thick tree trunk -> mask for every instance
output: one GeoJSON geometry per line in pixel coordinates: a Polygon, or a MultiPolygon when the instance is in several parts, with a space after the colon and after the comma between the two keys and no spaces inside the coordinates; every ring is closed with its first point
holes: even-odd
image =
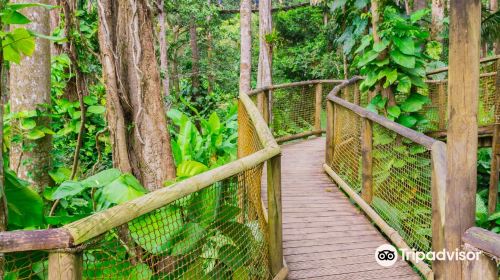
{"type": "MultiPolygon", "coordinates": [[[[210,29],[211,14],[207,18],[207,67],[208,65],[207,74],[208,85],[207,92],[208,94],[212,93],[214,86],[215,82],[215,78],[213,74],[213,65],[212,61],[213,57],[213,44],[212,33],[210,29]]],[[[208,0],[208,4],[210,7],[211,3],[211,0],[208,0]]]]}
{"type": "MultiPolygon", "coordinates": [[[[490,9],[492,12],[496,12],[498,9],[498,0],[490,0],[490,9]]],[[[494,46],[494,53],[498,55],[500,55],[500,40],[497,40],[497,42],[495,42],[493,48],[494,46]]]]}
{"type": "Polygon", "coordinates": [[[380,0],[371,0],[371,7],[372,21],[371,19],[372,27],[372,33],[374,38],[374,42],[376,43],[381,41],[380,40],[378,33],[378,27],[380,19],[379,3],[377,2],[380,0]]]}
{"type": "Polygon", "coordinates": [[[200,58],[198,45],[197,38],[197,28],[196,23],[194,19],[192,19],[189,26],[190,40],[191,53],[192,65],[192,74],[191,78],[192,84],[192,88],[195,101],[199,101],[201,97],[200,88],[200,68],[199,64],[200,58]]]}
{"type": "MultiPolygon", "coordinates": [[[[11,112],[15,113],[23,111],[28,111],[37,109],[42,104],[50,104],[50,78],[51,74],[50,41],[38,38],[36,44],[36,49],[31,57],[24,57],[19,65],[13,64],[11,66],[10,92],[11,108],[11,112]]],[[[16,171],[19,177],[29,180],[38,191],[42,192],[44,187],[50,184],[51,180],[48,172],[51,166],[51,153],[52,139],[49,134],[44,137],[34,141],[24,139],[22,143],[13,143],[9,154],[10,160],[10,167],[16,171]]],[[[25,27],[35,32],[48,35],[50,32],[49,10],[37,7],[23,10],[23,13],[33,21],[25,27]]],[[[49,0],[15,0],[14,3],[43,3],[48,4],[49,0]]],[[[36,120],[38,125],[48,124],[50,120],[40,118],[36,120]]],[[[14,131],[20,128],[15,123],[14,125],[14,131]]]]}
{"type": "Polygon", "coordinates": [[[99,0],[99,37],[103,67],[103,72],[107,93],[107,117],[113,151],[113,162],[115,167],[134,174],[148,190],[154,190],[162,187],[163,181],[175,178],[175,168],[171,151],[170,141],[164,109],[164,105],[161,99],[161,82],[154,50],[153,39],[153,29],[150,12],[145,0],[118,1],[114,0],[99,0]]]}
{"type": "Polygon", "coordinates": [[[414,12],[419,10],[427,8],[427,0],[414,0],[413,9],[414,12]]]}
{"type": "Polygon", "coordinates": [[[258,68],[257,87],[261,87],[268,86],[272,84],[272,47],[270,43],[266,41],[266,36],[272,33],[272,16],[271,12],[272,6],[270,0],[260,0],[259,3],[259,61],[258,68]]]}
{"type": "Polygon", "coordinates": [[[168,64],[167,46],[166,31],[166,22],[165,24],[166,16],[165,5],[164,0],[160,0],[159,5],[160,8],[158,20],[159,20],[160,32],[159,37],[158,35],[159,40],[160,54],[160,68],[163,73],[162,82],[163,90],[163,94],[167,97],[170,93],[169,77],[168,64]]]}
{"type": "Polygon", "coordinates": [[[431,37],[432,39],[437,41],[442,42],[442,39],[441,34],[443,30],[443,23],[445,11],[445,5],[444,0],[432,0],[432,11],[431,9],[432,14],[431,33],[431,37]]]}
{"type": "Polygon", "coordinates": [[[240,13],[240,34],[241,42],[240,49],[241,53],[240,64],[240,74],[239,93],[247,93],[251,88],[251,60],[252,40],[251,36],[252,32],[251,28],[252,4],[252,0],[241,0],[240,13]]]}

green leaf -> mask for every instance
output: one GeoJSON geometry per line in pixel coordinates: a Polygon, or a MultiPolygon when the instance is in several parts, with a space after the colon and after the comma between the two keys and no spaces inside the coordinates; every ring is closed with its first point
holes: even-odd
{"type": "Polygon", "coordinates": [[[110,203],[119,204],[123,203],[142,196],[146,193],[146,191],[131,174],[122,174],[120,177],[102,188],[102,194],[104,199],[110,203]]]}
{"type": "Polygon", "coordinates": [[[26,119],[21,119],[20,124],[20,128],[26,130],[30,130],[36,127],[36,121],[34,119],[28,118],[26,119]]]}
{"type": "Polygon", "coordinates": [[[397,106],[396,105],[394,106],[389,106],[387,109],[387,111],[389,115],[395,117],[393,118],[398,118],[401,113],[401,109],[397,106]]]}
{"type": "Polygon", "coordinates": [[[44,137],[45,135],[46,134],[42,131],[37,129],[34,129],[27,133],[26,138],[30,140],[36,140],[44,137]]]}
{"type": "Polygon", "coordinates": [[[207,166],[201,163],[196,161],[189,160],[181,163],[177,168],[177,176],[179,177],[186,178],[191,177],[204,172],[208,170],[207,166]]]}
{"type": "Polygon", "coordinates": [[[23,24],[27,24],[31,22],[27,17],[20,13],[16,11],[7,11],[9,12],[5,12],[2,16],[2,20],[4,24],[17,24],[21,25],[23,24]]]}
{"type": "Polygon", "coordinates": [[[19,179],[13,171],[5,170],[5,193],[7,201],[8,213],[8,221],[9,225],[14,225],[18,228],[36,227],[42,225],[43,221],[43,200],[35,191],[28,187],[28,183],[19,179]]]}
{"type": "Polygon", "coordinates": [[[81,182],[73,181],[65,181],[55,190],[51,197],[52,200],[55,200],[69,197],[74,196],[81,193],[82,191],[86,189],[86,185],[81,182]]]}
{"type": "Polygon", "coordinates": [[[360,46],[355,50],[355,53],[359,53],[365,49],[366,47],[370,45],[372,40],[372,36],[368,35],[367,35],[362,38],[360,46]]]}
{"type": "Polygon", "coordinates": [[[219,256],[221,261],[226,265],[232,269],[233,271],[245,265],[248,260],[248,255],[240,250],[236,247],[231,245],[223,245],[219,250],[219,256]]]}
{"type": "Polygon", "coordinates": [[[173,240],[181,233],[183,226],[182,214],[180,210],[170,206],[167,206],[149,214],[144,215],[128,223],[131,236],[137,244],[138,244],[145,250],[153,254],[169,253],[169,251],[173,245],[173,240]]]}
{"type": "Polygon", "coordinates": [[[411,13],[410,19],[412,24],[413,24],[420,20],[429,13],[429,10],[427,9],[422,9],[417,11],[412,14],[411,13]]]}
{"type": "Polygon", "coordinates": [[[416,112],[422,109],[424,105],[428,103],[429,102],[429,98],[425,96],[415,93],[414,93],[410,95],[400,107],[401,107],[402,111],[407,112],[416,112]]]}
{"type": "Polygon", "coordinates": [[[404,67],[409,68],[414,68],[415,66],[415,57],[403,54],[398,50],[393,50],[390,52],[390,56],[393,61],[398,64],[404,67]]]}
{"type": "Polygon", "coordinates": [[[408,55],[414,55],[415,53],[415,47],[413,39],[409,37],[402,38],[394,37],[393,40],[394,43],[401,53],[408,55]]]}
{"type": "Polygon", "coordinates": [[[67,168],[63,167],[60,167],[55,170],[53,170],[49,171],[49,174],[56,184],[60,184],[65,181],[69,179],[71,175],[71,170],[67,168]]]}
{"type": "Polygon", "coordinates": [[[411,79],[407,76],[402,76],[402,77],[398,79],[397,91],[401,92],[402,93],[409,93],[411,89],[411,84],[412,86],[411,79]]]}
{"type": "Polygon", "coordinates": [[[221,125],[219,117],[216,112],[213,112],[210,116],[208,122],[211,128],[212,132],[218,131],[220,129],[221,125]]]}
{"type": "Polygon", "coordinates": [[[41,7],[47,9],[52,9],[57,8],[60,6],[48,5],[50,4],[36,3],[9,3],[7,4],[8,8],[9,8],[16,11],[21,9],[33,7],[41,7]]]}
{"type": "Polygon", "coordinates": [[[177,256],[184,255],[188,253],[194,249],[199,241],[205,236],[205,229],[197,223],[186,223],[183,228],[183,234],[184,238],[175,244],[172,249],[171,254],[173,256],[177,256]]]}
{"type": "Polygon", "coordinates": [[[86,95],[88,96],[84,96],[83,99],[84,103],[89,106],[94,105],[98,103],[97,97],[93,95],[86,95]]]}
{"type": "Polygon", "coordinates": [[[100,105],[93,105],[88,107],[87,112],[94,114],[103,114],[105,111],[105,107],[100,105]]]}
{"type": "Polygon", "coordinates": [[[139,263],[134,266],[134,267],[130,272],[129,278],[128,276],[127,279],[134,280],[148,280],[152,278],[154,274],[153,273],[149,267],[149,266],[143,263],[139,263]]]}
{"type": "Polygon", "coordinates": [[[380,54],[373,50],[370,50],[363,55],[358,62],[357,67],[361,68],[377,58],[379,55],[380,54]]]}
{"type": "Polygon", "coordinates": [[[107,169],[100,172],[94,175],[89,177],[82,181],[88,188],[97,188],[102,187],[106,185],[119,178],[122,174],[120,170],[113,168],[109,169],[107,169]]]}
{"type": "Polygon", "coordinates": [[[373,45],[373,50],[377,52],[378,53],[379,53],[386,49],[390,42],[387,40],[383,40],[383,41],[376,43],[373,45]]]}
{"type": "Polygon", "coordinates": [[[5,59],[14,62],[19,63],[21,54],[29,56],[34,52],[35,48],[35,40],[33,36],[24,28],[17,28],[12,31],[7,33],[2,43],[4,49],[4,53],[5,59]],[[11,56],[14,60],[10,60],[11,56]]]}
{"type": "Polygon", "coordinates": [[[411,128],[417,123],[417,119],[414,117],[410,115],[403,115],[399,117],[397,121],[398,123],[409,128],[411,128]]]}

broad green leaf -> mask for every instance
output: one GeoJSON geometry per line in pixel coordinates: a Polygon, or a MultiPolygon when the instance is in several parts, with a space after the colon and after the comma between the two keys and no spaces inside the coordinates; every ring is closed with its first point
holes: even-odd
{"type": "Polygon", "coordinates": [[[146,193],[146,190],[135,182],[133,182],[130,184],[132,180],[129,178],[133,175],[127,174],[122,174],[120,177],[102,188],[102,194],[104,199],[110,203],[119,204],[123,203],[142,196],[146,193]]]}
{"type": "Polygon", "coordinates": [[[112,168],[111,169],[107,169],[100,172],[94,175],[89,177],[82,181],[88,188],[97,188],[102,187],[106,185],[119,178],[122,174],[118,169],[112,168]]]}
{"type": "Polygon", "coordinates": [[[4,24],[17,24],[21,25],[30,23],[31,21],[27,17],[20,13],[16,11],[7,11],[1,17],[4,24]]]}
{"type": "Polygon", "coordinates": [[[221,123],[219,117],[216,112],[213,112],[210,116],[208,122],[210,126],[212,131],[215,132],[219,130],[221,126],[221,123]]]}
{"type": "Polygon", "coordinates": [[[26,119],[21,119],[20,124],[21,129],[28,130],[30,130],[36,127],[36,121],[34,119],[28,118],[26,119]]]}
{"type": "Polygon", "coordinates": [[[359,53],[365,49],[366,47],[370,45],[372,40],[372,36],[368,35],[367,35],[362,38],[360,46],[355,50],[355,53],[359,53]]]}
{"type": "Polygon", "coordinates": [[[47,9],[53,9],[58,7],[60,6],[48,5],[50,4],[36,3],[9,3],[7,4],[8,8],[9,8],[16,11],[21,9],[33,7],[41,7],[47,9]]]}
{"type": "Polygon", "coordinates": [[[416,112],[422,109],[424,105],[428,103],[429,102],[429,98],[425,96],[418,94],[414,93],[410,95],[400,107],[401,107],[402,111],[407,112],[416,112]]]}
{"type": "Polygon", "coordinates": [[[145,250],[152,254],[156,255],[169,252],[173,245],[173,240],[181,233],[183,226],[182,214],[180,209],[176,209],[173,207],[164,207],[150,214],[146,214],[128,223],[131,236],[137,244],[138,244],[145,250]]]}
{"type": "Polygon", "coordinates": [[[402,76],[402,77],[398,79],[397,91],[401,92],[402,93],[409,93],[411,89],[411,84],[412,86],[411,79],[407,76],[402,76]]]}
{"type": "Polygon", "coordinates": [[[420,20],[429,13],[429,9],[421,9],[411,14],[410,19],[412,24],[413,24],[420,20]]]}
{"type": "Polygon", "coordinates": [[[409,128],[411,128],[417,123],[417,119],[414,117],[410,115],[403,115],[399,117],[397,121],[398,123],[409,128]]]}
{"type": "Polygon", "coordinates": [[[181,163],[177,168],[177,176],[179,177],[186,178],[191,177],[204,172],[208,170],[207,166],[201,163],[196,161],[189,160],[181,163]]]}
{"type": "Polygon", "coordinates": [[[171,254],[173,256],[178,256],[187,254],[195,248],[200,240],[205,236],[206,232],[204,228],[197,223],[186,223],[183,228],[183,239],[176,243],[173,247],[171,254]]]}
{"type": "Polygon", "coordinates": [[[5,194],[7,199],[8,215],[8,221],[9,225],[13,225],[18,228],[23,228],[41,226],[43,221],[43,200],[37,193],[28,186],[28,183],[23,181],[17,177],[13,171],[5,170],[5,194]]]}
{"type": "Polygon", "coordinates": [[[148,280],[152,278],[154,274],[153,273],[149,267],[149,266],[143,263],[139,263],[134,266],[134,267],[130,272],[130,276],[126,279],[135,280],[148,280]]]}
{"type": "Polygon", "coordinates": [[[394,106],[389,106],[387,109],[388,114],[394,117],[394,118],[398,118],[401,113],[401,110],[398,105],[397,107],[396,105],[394,106]]]}
{"type": "Polygon", "coordinates": [[[358,62],[357,67],[361,68],[377,58],[379,55],[380,54],[373,50],[371,50],[363,54],[363,55],[358,62]]]}
{"type": "Polygon", "coordinates": [[[100,105],[93,105],[88,107],[87,112],[94,114],[103,114],[105,111],[105,107],[100,105]]]}
{"type": "Polygon", "coordinates": [[[84,103],[89,106],[94,105],[98,103],[97,97],[93,95],[86,95],[88,96],[84,96],[83,99],[84,103]]]}
{"type": "Polygon", "coordinates": [[[402,38],[394,37],[393,41],[394,43],[401,53],[408,55],[414,55],[415,53],[415,47],[413,39],[409,37],[402,38]]]}
{"type": "Polygon", "coordinates": [[[60,184],[65,181],[69,179],[71,175],[71,170],[67,168],[63,167],[62,167],[57,168],[57,169],[49,171],[49,174],[56,184],[60,184]]]}
{"type": "Polygon", "coordinates": [[[81,182],[73,181],[65,181],[58,187],[52,195],[52,200],[55,200],[69,197],[74,196],[81,193],[82,191],[86,189],[86,185],[81,182]]]}
{"type": "Polygon", "coordinates": [[[379,53],[386,49],[390,42],[387,40],[383,40],[379,42],[378,42],[373,45],[373,50],[379,53]]]}
{"type": "Polygon", "coordinates": [[[250,272],[248,268],[242,266],[235,270],[234,269],[233,276],[232,280],[250,280],[250,272]]]}
{"type": "Polygon", "coordinates": [[[398,64],[404,67],[409,68],[414,68],[415,66],[415,57],[403,54],[398,50],[393,50],[390,52],[390,56],[393,61],[398,64]]]}
{"type": "Polygon", "coordinates": [[[37,129],[33,129],[27,133],[26,138],[30,140],[36,140],[44,137],[45,135],[46,134],[42,131],[37,129]]]}

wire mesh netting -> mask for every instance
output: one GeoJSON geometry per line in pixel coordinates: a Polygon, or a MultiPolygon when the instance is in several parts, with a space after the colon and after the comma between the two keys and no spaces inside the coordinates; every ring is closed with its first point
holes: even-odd
{"type": "Polygon", "coordinates": [[[48,253],[41,251],[33,251],[29,252],[6,253],[0,256],[0,264],[2,264],[0,272],[0,279],[20,280],[29,279],[48,279],[48,253]]]}
{"type": "MultiPolygon", "coordinates": [[[[84,243],[76,248],[67,249],[82,256],[83,264],[83,279],[246,279],[272,279],[269,267],[269,254],[267,221],[261,198],[261,183],[263,162],[243,171],[141,216],[84,243]]],[[[48,252],[34,251],[0,255],[0,279],[48,279],[48,252]]],[[[239,157],[249,155],[263,149],[254,125],[245,108],[240,101],[238,118],[240,127],[239,157]]]]}
{"type": "Polygon", "coordinates": [[[144,215],[106,233],[85,250],[83,254],[84,268],[84,278],[89,279],[267,279],[272,278],[268,269],[268,250],[265,218],[259,194],[260,185],[255,184],[255,178],[260,178],[263,169],[259,166],[222,181],[216,183],[209,187],[189,195],[155,211],[144,215]]]}
{"type": "Polygon", "coordinates": [[[305,86],[293,87],[273,90],[272,95],[272,120],[270,126],[274,136],[277,137],[292,135],[308,131],[312,131],[314,129],[315,111],[315,85],[307,85],[305,86]]]}
{"type": "MultiPolygon", "coordinates": [[[[425,106],[423,111],[425,116],[429,121],[429,123],[419,128],[423,132],[443,131],[447,129],[448,111],[448,89],[447,72],[428,76],[433,80],[427,82],[428,90],[422,90],[421,93],[429,96],[431,102],[425,106]]],[[[481,73],[480,80],[478,114],[478,126],[488,126],[497,123],[500,117],[500,112],[496,105],[496,94],[497,73],[498,61],[481,62],[480,73],[481,73]]]]}
{"type": "MultiPolygon", "coordinates": [[[[373,198],[371,202],[372,207],[391,227],[395,229],[410,247],[422,252],[428,252],[431,248],[431,172],[431,155],[428,149],[377,124],[373,124],[372,144],[373,170],[373,198]]],[[[361,194],[362,176],[361,129],[361,117],[348,109],[334,104],[333,160],[327,163],[348,185],[355,193],[361,194]]]]}

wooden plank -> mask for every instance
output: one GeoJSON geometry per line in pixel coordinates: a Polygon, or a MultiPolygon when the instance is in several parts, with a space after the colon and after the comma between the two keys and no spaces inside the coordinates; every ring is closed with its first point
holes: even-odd
{"type": "Polygon", "coordinates": [[[54,280],[78,280],[82,279],[83,271],[83,258],[81,253],[56,252],[52,252],[49,254],[48,269],[48,273],[49,279],[54,280]]]}
{"type": "Polygon", "coordinates": [[[16,231],[0,232],[0,252],[4,253],[13,252],[17,252],[39,250],[50,250],[55,249],[68,248],[73,245],[73,239],[69,231],[62,229],[50,229],[46,230],[28,230],[24,231],[22,230],[16,231]]]}
{"type": "Polygon", "coordinates": [[[500,258],[500,235],[484,229],[476,227],[472,227],[465,231],[462,237],[463,242],[490,255],[495,257],[500,258]]]}
{"type": "MultiPolygon", "coordinates": [[[[477,117],[479,94],[479,77],[480,73],[479,64],[481,12],[481,0],[450,0],[450,7],[448,92],[451,93],[448,98],[450,110],[447,143],[447,172],[444,217],[444,239],[445,249],[449,252],[462,249],[462,234],[475,224],[475,208],[477,181],[477,170],[478,122],[477,117]]],[[[435,270],[435,278],[453,280],[464,279],[463,268],[463,261],[446,261],[445,265],[439,266],[440,270],[435,270]]]]}
{"type": "Polygon", "coordinates": [[[267,162],[267,191],[269,200],[268,201],[268,209],[269,241],[269,248],[271,272],[273,276],[279,273],[283,266],[282,222],[281,193],[281,156],[277,155],[267,162]]]}
{"type": "Polygon", "coordinates": [[[363,118],[361,125],[361,145],[362,167],[362,197],[366,203],[371,204],[373,196],[373,163],[372,144],[373,135],[372,124],[370,120],[363,118]]]}

